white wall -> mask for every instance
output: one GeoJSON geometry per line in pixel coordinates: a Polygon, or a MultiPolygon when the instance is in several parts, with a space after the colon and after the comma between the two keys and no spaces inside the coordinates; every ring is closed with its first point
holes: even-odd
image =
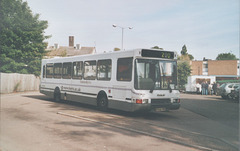
{"type": "Polygon", "coordinates": [[[0,78],[1,84],[0,82],[1,87],[0,89],[0,93],[6,93],[19,92],[30,91],[34,91],[39,90],[40,78],[35,76],[31,74],[27,74],[9,73],[0,73],[0,78]]]}
{"type": "Polygon", "coordinates": [[[210,79],[210,84],[213,84],[211,83],[216,82],[216,77],[214,76],[200,76],[194,75],[196,76],[188,76],[188,80],[186,85],[185,85],[187,93],[188,92],[195,92],[197,91],[197,87],[198,87],[200,88],[199,91],[201,91],[201,86],[201,82],[200,85],[197,85],[196,80],[197,78],[202,79],[210,79]]]}

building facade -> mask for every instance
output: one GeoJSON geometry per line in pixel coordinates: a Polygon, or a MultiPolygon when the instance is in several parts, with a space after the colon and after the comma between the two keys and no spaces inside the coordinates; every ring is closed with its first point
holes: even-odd
{"type": "Polygon", "coordinates": [[[232,80],[239,79],[239,69],[240,63],[239,65],[239,60],[209,60],[205,61],[191,61],[190,63],[192,71],[191,74],[192,75],[197,76],[195,75],[208,76],[216,76],[216,80],[227,79],[232,80]]]}
{"type": "Polygon", "coordinates": [[[224,80],[239,80],[240,78],[239,67],[240,65],[239,60],[206,60],[202,61],[190,61],[191,71],[191,76],[188,77],[188,82],[186,85],[186,91],[196,92],[196,91],[200,90],[199,87],[202,82],[206,81],[210,84],[214,84],[212,83],[217,82],[224,80]]]}

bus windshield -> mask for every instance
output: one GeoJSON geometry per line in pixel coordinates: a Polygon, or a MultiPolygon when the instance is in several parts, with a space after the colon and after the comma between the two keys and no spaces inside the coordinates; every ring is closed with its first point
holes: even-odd
{"type": "Polygon", "coordinates": [[[176,61],[155,60],[152,59],[136,59],[135,62],[135,69],[134,86],[136,90],[149,90],[151,91],[155,90],[159,90],[176,89],[177,83],[177,65],[176,61]]]}

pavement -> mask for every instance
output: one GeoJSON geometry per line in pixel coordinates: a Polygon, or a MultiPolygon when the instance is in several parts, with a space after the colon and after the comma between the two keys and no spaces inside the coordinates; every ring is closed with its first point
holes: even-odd
{"type": "MultiPolygon", "coordinates": [[[[139,133],[128,131],[114,127],[80,119],[72,118],[60,115],[59,112],[63,112],[67,113],[71,112],[75,112],[83,116],[87,116],[91,115],[94,117],[99,119],[106,118],[114,119],[115,117],[110,117],[103,113],[91,108],[85,108],[85,107],[62,103],[58,103],[52,102],[52,100],[36,92],[31,92],[29,93],[20,93],[4,95],[1,95],[1,123],[0,150],[5,151],[52,151],[56,150],[61,151],[123,151],[128,150],[135,151],[143,151],[147,150],[156,151],[160,150],[167,151],[195,151],[200,150],[187,146],[181,145],[139,133]]],[[[140,126],[139,124],[134,126],[140,126]]]]}
{"type": "MultiPolygon", "coordinates": [[[[212,107],[210,103],[221,102],[219,104],[223,106],[226,104],[231,105],[230,100],[223,100],[220,96],[210,95],[187,94],[181,93],[182,107],[177,111],[156,114],[152,114],[144,116],[129,116],[124,113],[113,112],[107,113],[99,112],[93,107],[85,107],[81,105],[68,103],[55,103],[50,99],[36,92],[31,92],[27,93],[20,93],[1,95],[1,124],[1,129],[0,146],[3,151],[30,151],[47,150],[82,151],[101,150],[105,151],[144,150],[159,151],[157,150],[170,151],[189,151],[202,150],[179,144],[149,136],[142,133],[154,131],[153,135],[172,137],[179,140],[189,139],[189,141],[196,141],[209,142],[204,135],[197,137],[194,136],[188,137],[185,132],[199,130],[212,136],[213,134],[220,137],[228,133],[219,133],[219,131],[224,131],[228,125],[223,122],[223,126],[217,122],[208,119],[209,112],[204,110],[207,115],[193,114],[199,111],[202,113],[201,109],[205,109],[209,106],[212,107]],[[185,109],[191,102],[194,103],[201,103],[204,101],[205,106],[197,105],[193,112],[185,109]],[[58,113],[70,113],[82,118],[73,118],[64,116],[58,113]],[[118,125],[120,127],[113,127],[110,125],[90,121],[95,120],[102,122],[118,125]],[[170,127],[174,128],[183,129],[183,131],[168,131],[170,127]],[[134,128],[141,131],[137,133],[130,130],[134,128]],[[188,104],[184,104],[187,100],[188,104]],[[218,128],[214,128],[217,124],[218,128]],[[86,116],[89,120],[86,121],[86,116]],[[129,127],[130,131],[126,129],[129,127]]],[[[221,107],[216,111],[224,114],[224,111],[219,111],[221,107]]],[[[223,115],[219,115],[224,118],[228,118],[223,115]]],[[[214,113],[211,118],[215,119],[214,113]]]]}

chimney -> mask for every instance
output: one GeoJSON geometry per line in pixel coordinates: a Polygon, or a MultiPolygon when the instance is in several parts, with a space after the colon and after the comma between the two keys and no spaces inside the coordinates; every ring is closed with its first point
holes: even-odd
{"type": "Polygon", "coordinates": [[[74,36],[69,36],[69,47],[74,47],[74,36]]]}
{"type": "Polygon", "coordinates": [[[79,50],[80,48],[80,44],[76,44],[76,49],[79,50]]]}
{"type": "Polygon", "coordinates": [[[58,49],[58,44],[56,42],[54,45],[54,49],[58,49]]]}

